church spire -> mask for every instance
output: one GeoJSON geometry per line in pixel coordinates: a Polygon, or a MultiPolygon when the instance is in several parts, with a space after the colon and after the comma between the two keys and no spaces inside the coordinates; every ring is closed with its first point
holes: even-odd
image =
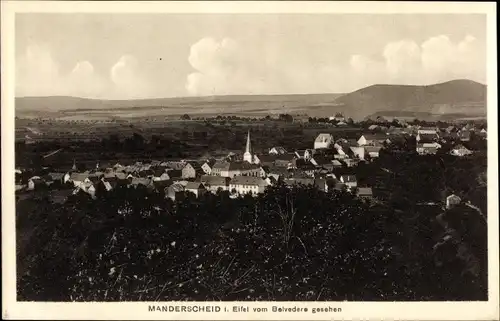
{"type": "Polygon", "coordinates": [[[250,135],[250,131],[248,131],[247,137],[246,148],[245,153],[251,153],[251,148],[250,135]]]}
{"type": "Polygon", "coordinates": [[[250,130],[249,132],[248,130],[246,146],[245,152],[243,157],[244,161],[246,161],[250,163],[253,163],[253,159],[251,151],[250,130]]]}

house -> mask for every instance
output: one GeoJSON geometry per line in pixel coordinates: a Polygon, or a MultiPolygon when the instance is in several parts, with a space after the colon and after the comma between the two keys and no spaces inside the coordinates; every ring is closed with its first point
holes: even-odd
{"type": "Polygon", "coordinates": [[[185,167],[186,163],[183,161],[169,161],[165,163],[166,167],[175,170],[181,170],[185,167]]]}
{"type": "Polygon", "coordinates": [[[416,150],[418,154],[423,155],[429,155],[436,154],[438,148],[434,146],[424,146],[424,144],[417,144],[416,150]]]}
{"type": "Polygon", "coordinates": [[[168,198],[169,198],[174,201],[179,199],[184,192],[184,187],[183,185],[178,183],[175,183],[165,188],[165,197],[168,198]]]}
{"type": "Polygon", "coordinates": [[[434,135],[438,135],[438,132],[436,127],[422,127],[417,130],[417,134],[434,135]]]}
{"type": "Polygon", "coordinates": [[[433,142],[437,140],[440,137],[436,134],[424,133],[418,133],[416,137],[416,141],[419,143],[429,142],[433,142]]]}
{"type": "Polygon", "coordinates": [[[303,163],[305,164],[301,164],[299,168],[297,168],[291,172],[291,174],[296,175],[302,174],[303,175],[307,177],[314,177],[315,173],[320,169],[321,169],[310,163],[303,163]]]}
{"type": "Polygon", "coordinates": [[[161,163],[161,161],[157,160],[151,160],[150,164],[152,168],[153,167],[154,169],[154,167],[158,167],[161,163]]]}
{"type": "Polygon", "coordinates": [[[486,137],[487,135],[487,130],[484,128],[483,128],[479,131],[478,135],[482,137],[486,137]]]}
{"type": "Polygon", "coordinates": [[[271,176],[271,175],[269,176],[264,179],[266,183],[268,186],[276,184],[278,181],[279,177],[271,176]]]}
{"type": "Polygon", "coordinates": [[[273,147],[269,150],[269,154],[272,155],[277,155],[286,154],[287,152],[284,147],[279,146],[275,146],[277,147],[273,147]]]}
{"type": "Polygon", "coordinates": [[[325,192],[329,191],[328,190],[327,180],[323,178],[315,178],[314,181],[314,186],[319,190],[325,192]]]}
{"type": "Polygon", "coordinates": [[[216,160],[215,159],[211,159],[204,162],[201,167],[202,171],[207,175],[210,175],[211,173],[212,168],[216,162],[216,160]]]}
{"type": "Polygon", "coordinates": [[[470,123],[466,124],[466,125],[462,127],[462,131],[468,131],[473,130],[474,126],[470,123]]]}
{"type": "Polygon", "coordinates": [[[380,133],[378,134],[365,134],[361,135],[357,141],[357,145],[359,146],[372,145],[372,146],[382,144],[387,138],[385,133],[380,133]]]}
{"type": "Polygon", "coordinates": [[[25,188],[27,188],[27,185],[21,184],[16,183],[15,186],[15,191],[20,191],[24,189],[25,188]]]}
{"type": "Polygon", "coordinates": [[[91,196],[91,198],[95,199],[96,188],[92,182],[88,181],[86,181],[75,187],[75,188],[73,192],[74,195],[79,193],[80,192],[86,193],[87,194],[91,196]]]}
{"type": "Polygon", "coordinates": [[[217,176],[207,175],[203,175],[200,180],[207,190],[213,193],[215,193],[220,189],[224,191],[225,191],[229,190],[229,186],[230,178],[228,177],[217,176]]]}
{"type": "Polygon", "coordinates": [[[314,178],[305,177],[307,178],[301,177],[289,177],[291,178],[286,178],[283,180],[284,184],[290,187],[300,185],[310,186],[314,185],[314,178]]]}
{"type": "Polygon", "coordinates": [[[70,174],[70,176],[69,181],[72,182],[75,187],[77,187],[85,183],[90,183],[89,174],[86,172],[82,173],[74,172],[70,174]]]}
{"type": "Polygon", "coordinates": [[[300,159],[309,160],[313,157],[314,151],[309,149],[304,149],[306,150],[296,150],[295,153],[296,157],[300,159]]]}
{"type": "Polygon", "coordinates": [[[449,126],[444,130],[448,133],[458,132],[456,131],[458,131],[456,127],[454,126],[449,126]]]}
{"type": "Polygon", "coordinates": [[[340,127],[347,126],[347,123],[346,123],[342,121],[336,124],[339,128],[340,127]]]}
{"type": "Polygon", "coordinates": [[[138,170],[139,172],[146,171],[150,171],[152,170],[152,166],[149,164],[144,164],[140,163],[143,165],[137,165],[139,169],[138,170]]]}
{"type": "Polygon", "coordinates": [[[211,173],[210,175],[217,176],[229,177],[229,174],[230,162],[226,161],[216,161],[216,163],[212,166],[211,173]]]}
{"type": "Polygon", "coordinates": [[[338,114],[337,112],[334,118],[335,121],[340,122],[344,122],[345,120],[345,118],[343,114],[339,112],[338,114]]]}
{"type": "Polygon", "coordinates": [[[282,167],[272,166],[274,167],[269,167],[267,171],[266,171],[268,176],[271,176],[281,178],[289,177],[291,175],[291,171],[289,169],[282,167]]]}
{"type": "Polygon", "coordinates": [[[212,169],[211,175],[216,176],[228,177],[232,178],[232,177],[241,175],[245,176],[249,176],[260,177],[262,174],[262,170],[261,166],[242,161],[231,162],[227,162],[223,161],[224,162],[217,162],[212,169]]]}
{"type": "Polygon", "coordinates": [[[364,160],[365,158],[365,148],[363,147],[350,147],[350,149],[353,155],[357,158],[361,160],[364,160]]]}
{"type": "Polygon", "coordinates": [[[69,173],[53,172],[49,173],[48,172],[48,177],[54,182],[58,182],[63,184],[69,181],[70,175],[69,173]]]}
{"type": "Polygon", "coordinates": [[[94,185],[97,190],[98,187],[102,187],[106,192],[112,191],[111,190],[117,185],[113,186],[115,184],[113,184],[109,181],[102,178],[100,181],[95,184],[94,185]]]}
{"type": "Polygon", "coordinates": [[[114,166],[113,164],[113,169],[116,170],[120,170],[124,168],[124,166],[117,162],[114,166]]]}
{"type": "Polygon", "coordinates": [[[336,150],[337,154],[342,153],[348,153],[351,146],[357,146],[357,140],[352,141],[352,140],[343,139],[339,139],[334,145],[334,149],[336,150]]]}
{"type": "Polygon", "coordinates": [[[231,179],[229,186],[229,190],[233,193],[234,192],[240,195],[246,194],[250,194],[255,195],[261,193],[263,193],[265,189],[268,184],[264,179],[260,177],[242,176],[236,176],[231,179]]]}
{"type": "Polygon", "coordinates": [[[275,158],[276,160],[277,155],[273,154],[265,155],[267,154],[263,154],[259,155],[254,155],[255,161],[255,163],[260,165],[261,166],[273,166],[274,164],[275,158]]]}
{"type": "Polygon", "coordinates": [[[356,176],[352,175],[348,175],[346,174],[340,176],[340,182],[344,183],[348,188],[353,188],[357,187],[357,181],[356,176]]]}
{"type": "Polygon", "coordinates": [[[472,153],[472,151],[468,149],[464,146],[461,144],[457,145],[450,151],[450,155],[462,157],[464,156],[471,155],[472,153]]]}
{"type": "Polygon", "coordinates": [[[357,196],[360,198],[368,199],[372,199],[373,198],[373,194],[372,189],[371,187],[359,187],[357,191],[357,196]]]}
{"type": "Polygon", "coordinates": [[[321,166],[320,164],[320,168],[326,172],[323,173],[329,173],[331,172],[336,168],[332,162],[330,160],[330,162],[322,164],[321,166]]]}
{"type": "Polygon", "coordinates": [[[141,169],[137,172],[137,176],[143,178],[150,178],[154,176],[156,171],[151,168],[146,168],[148,169],[141,169]]]}
{"type": "MultiPolygon", "coordinates": [[[[120,172],[115,172],[114,174],[114,178],[115,177],[119,180],[125,180],[129,178],[132,178],[133,176],[129,174],[128,176],[126,173],[120,172]]],[[[112,176],[110,177],[105,175],[104,178],[111,178],[112,176]]]]}
{"type": "Polygon", "coordinates": [[[153,190],[158,193],[161,194],[165,195],[167,188],[168,187],[173,184],[173,181],[171,180],[163,180],[161,181],[153,181],[153,190]]]}
{"type": "Polygon", "coordinates": [[[381,147],[375,146],[365,146],[364,149],[365,149],[365,153],[371,158],[377,158],[379,157],[379,153],[381,149],[381,147]]]}
{"type": "Polygon", "coordinates": [[[344,158],[343,161],[347,167],[353,167],[359,163],[359,160],[350,158],[344,158]]]}
{"type": "Polygon", "coordinates": [[[343,166],[341,162],[339,160],[335,159],[336,160],[332,160],[332,164],[334,168],[341,168],[343,166]]]}
{"type": "Polygon", "coordinates": [[[103,177],[101,180],[108,183],[111,187],[113,189],[117,187],[118,186],[127,186],[130,182],[130,180],[125,178],[120,178],[116,176],[114,177],[103,177]]]}
{"type": "Polygon", "coordinates": [[[274,162],[274,166],[282,167],[286,167],[287,168],[291,166],[292,162],[296,157],[295,153],[290,153],[286,154],[278,155],[274,162]]]}
{"type": "Polygon", "coordinates": [[[399,136],[405,134],[405,133],[404,129],[398,127],[394,127],[392,126],[386,131],[386,135],[391,136],[399,136]]]}
{"type": "Polygon", "coordinates": [[[166,170],[160,170],[162,169],[155,171],[153,176],[152,177],[153,181],[165,181],[170,180],[170,176],[166,170]]]}
{"type": "Polygon", "coordinates": [[[43,179],[41,177],[37,176],[33,176],[28,180],[27,189],[28,190],[33,190],[41,188],[48,186],[47,185],[43,179]]]}
{"type": "Polygon", "coordinates": [[[437,142],[430,142],[426,143],[421,143],[421,145],[425,148],[434,148],[438,149],[441,148],[441,144],[440,144],[437,142]]]}
{"type": "Polygon", "coordinates": [[[347,188],[346,184],[343,183],[338,181],[332,181],[328,184],[330,185],[329,188],[330,190],[341,191],[345,191],[347,188]]]}
{"type": "Polygon", "coordinates": [[[321,155],[317,155],[315,156],[309,160],[312,165],[319,167],[326,165],[331,164],[333,158],[321,155]]]}
{"type": "Polygon", "coordinates": [[[178,180],[182,179],[182,170],[178,170],[172,169],[168,170],[167,168],[167,172],[170,178],[170,179],[174,180],[178,180]]]}
{"type": "Polygon", "coordinates": [[[182,178],[184,179],[195,178],[203,173],[203,171],[200,165],[196,162],[189,162],[185,164],[185,165],[182,169],[182,178]]]}
{"type": "Polygon", "coordinates": [[[376,122],[380,124],[381,123],[387,123],[389,122],[385,117],[381,116],[377,116],[375,120],[376,122]]]}
{"type": "Polygon", "coordinates": [[[334,142],[333,136],[330,134],[326,133],[322,133],[318,135],[314,142],[314,149],[321,149],[330,148],[331,144],[332,146],[334,142]]]}
{"type": "Polygon", "coordinates": [[[201,196],[207,191],[204,185],[200,182],[188,182],[184,188],[186,192],[190,192],[196,195],[196,197],[200,197],[201,196]]]}
{"type": "Polygon", "coordinates": [[[467,130],[463,131],[462,131],[459,133],[459,137],[460,141],[466,142],[470,141],[471,137],[471,131],[467,130]]]}
{"type": "Polygon", "coordinates": [[[446,198],[446,209],[450,209],[455,206],[461,203],[461,198],[458,196],[454,194],[450,195],[446,198]]]}
{"type": "Polygon", "coordinates": [[[152,179],[146,178],[132,178],[129,184],[128,185],[129,187],[140,188],[138,187],[154,188],[154,184],[152,179]]]}

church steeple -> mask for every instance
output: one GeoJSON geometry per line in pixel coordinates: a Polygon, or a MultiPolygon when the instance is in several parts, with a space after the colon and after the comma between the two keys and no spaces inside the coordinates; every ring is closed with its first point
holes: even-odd
{"type": "Polygon", "coordinates": [[[250,131],[248,131],[247,138],[246,146],[246,150],[245,152],[247,153],[251,153],[251,146],[250,135],[250,131]]]}
{"type": "Polygon", "coordinates": [[[246,161],[250,163],[253,163],[253,159],[251,151],[250,130],[249,132],[248,130],[246,146],[245,152],[243,156],[244,161],[246,161]]]}

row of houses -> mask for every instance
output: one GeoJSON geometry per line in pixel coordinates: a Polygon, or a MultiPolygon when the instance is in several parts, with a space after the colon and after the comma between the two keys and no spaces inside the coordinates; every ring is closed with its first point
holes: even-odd
{"type": "MultiPolygon", "coordinates": [[[[103,191],[110,191],[119,185],[131,188],[143,188],[161,193],[174,200],[186,192],[192,192],[197,198],[207,192],[216,193],[220,191],[229,191],[233,196],[249,194],[254,196],[263,193],[267,187],[275,184],[280,181],[289,186],[300,184],[305,185],[312,185],[325,192],[330,189],[342,189],[353,190],[358,187],[355,175],[345,174],[338,177],[332,174],[323,178],[308,177],[291,175],[291,176],[276,174],[267,177],[243,176],[228,177],[209,175],[203,175],[194,181],[176,180],[156,181],[150,178],[141,178],[129,177],[123,178],[101,175],[94,173],[80,173],[76,175],[62,176],[58,173],[52,173],[43,177],[36,176],[31,178],[28,183],[27,189],[32,190],[58,183],[65,183],[73,189],[73,194],[84,192],[94,198],[99,188],[103,191]]],[[[370,197],[372,192],[369,187],[363,187],[358,190],[358,194],[363,197],[370,197]]]]}
{"type": "MultiPolygon", "coordinates": [[[[404,137],[414,136],[417,143],[416,150],[420,155],[430,154],[434,154],[441,148],[443,143],[460,141],[465,143],[470,141],[473,134],[486,139],[486,131],[484,128],[480,130],[475,128],[470,124],[459,129],[452,125],[447,128],[428,127],[410,126],[406,128],[391,127],[382,132],[372,133],[364,133],[354,140],[339,139],[335,140],[332,134],[326,133],[322,133],[317,136],[314,142],[314,150],[329,149],[333,147],[337,150],[342,146],[340,154],[349,149],[353,152],[358,159],[365,159],[364,155],[368,155],[372,158],[377,158],[379,152],[382,147],[404,137]]],[[[457,156],[471,155],[471,151],[466,149],[463,145],[457,144],[451,154],[457,156]]],[[[270,150],[270,153],[279,155],[287,153],[281,147],[275,147],[270,150]]],[[[372,125],[369,129],[382,128],[377,125],[372,125]]],[[[310,149],[306,152],[311,154],[310,149]]],[[[305,159],[309,156],[305,154],[305,159]]]]}

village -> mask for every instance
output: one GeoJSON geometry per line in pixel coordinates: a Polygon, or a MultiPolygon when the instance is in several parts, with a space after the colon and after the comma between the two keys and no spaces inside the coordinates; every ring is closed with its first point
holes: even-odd
{"type": "MultiPolygon", "coordinates": [[[[229,192],[231,198],[248,194],[255,196],[264,192],[267,187],[281,182],[288,186],[300,185],[313,186],[324,192],[331,190],[345,190],[355,193],[358,197],[370,200],[376,199],[377,192],[373,187],[358,182],[357,169],[359,164],[371,162],[378,158],[386,150],[397,152],[396,146],[404,145],[412,149],[414,157],[421,157],[438,154],[446,146],[446,153],[458,157],[468,157],[476,151],[466,147],[472,136],[486,141],[486,128],[476,128],[473,124],[466,124],[462,127],[450,124],[446,127],[425,127],[417,125],[410,125],[401,120],[399,127],[385,125],[379,118],[379,123],[371,125],[357,138],[347,138],[319,131],[314,141],[310,142],[311,149],[288,150],[280,146],[274,146],[265,153],[254,153],[251,129],[246,134],[246,145],[241,147],[242,153],[231,153],[225,157],[190,160],[154,160],[129,164],[116,163],[103,166],[96,159],[94,167],[82,171],[77,168],[77,160],[73,160],[73,168],[68,171],[57,171],[50,167],[30,177],[22,174],[24,169],[16,168],[16,193],[25,197],[38,190],[53,190],[53,202],[62,203],[71,195],[83,192],[95,199],[98,190],[109,191],[121,185],[133,188],[144,188],[175,201],[191,192],[197,198],[206,193],[229,192]]],[[[339,113],[328,120],[335,122],[336,127],[348,126],[343,115],[339,113]]]]}

